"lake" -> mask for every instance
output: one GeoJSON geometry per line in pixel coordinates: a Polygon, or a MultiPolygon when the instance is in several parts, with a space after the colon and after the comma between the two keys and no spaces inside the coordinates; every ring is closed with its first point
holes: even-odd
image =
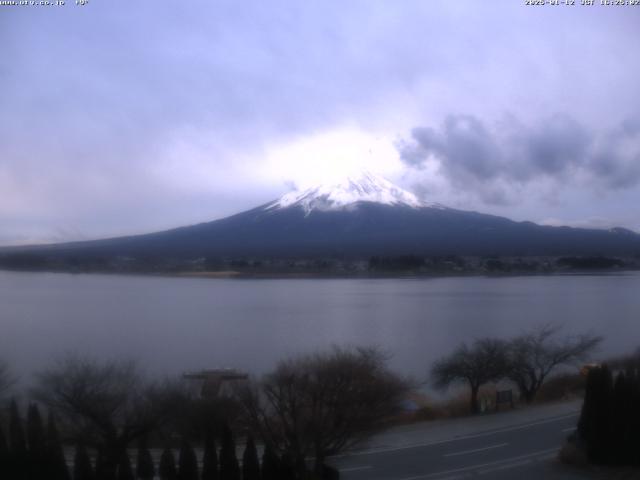
{"type": "Polygon", "coordinates": [[[392,353],[392,368],[424,380],[432,361],[449,352],[460,342],[483,336],[508,337],[545,322],[563,325],[567,333],[594,332],[606,336],[600,354],[632,351],[640,345],[640,273],[601,275],[556,275],[552,276],[368,279],[211,279],[134,276],[0,272],[0,354],[27,383],[31,373],[47,366],[62,352],[76,351],[100,358],[136,358],[149,374],[174,374],[193,369],[235,367],[257,373],[269,371],[283,356],[324,348],[333,344],[380,345],[392,353]]]}

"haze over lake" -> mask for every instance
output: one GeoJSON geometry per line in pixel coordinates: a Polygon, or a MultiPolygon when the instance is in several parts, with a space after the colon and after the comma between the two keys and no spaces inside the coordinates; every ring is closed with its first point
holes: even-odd
{"type": "Polygon", "coordinates": [[[567,333],[595,332],[606,336],[600,354],[627,352],[636,348],[640,342],[640,277],[639,273],[508,277],[475,277],[376,279],[205,279],[164,277],[0,272],[0,351],[15,373],[28,381],[31,373],[48,365],[59,353],[74,351],[102,358],[136,358],[150,374],[174,374],[193,369],[235,367],[259,374],[272,368],[279,359],[291,353],[308,352],[334,344],[383,345],[392,355],[392,367],[423,379],[432,361],[447,353],[460,342],[482,336],[508,337],[538,324],[549,322],[564,325],[567,333]]]}

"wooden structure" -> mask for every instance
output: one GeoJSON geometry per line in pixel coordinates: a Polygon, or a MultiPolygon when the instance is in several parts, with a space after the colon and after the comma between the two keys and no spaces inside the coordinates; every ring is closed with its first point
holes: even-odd
{"type": "Polygon", "coordinates": [[[199,395],[203,398],[214,398],[220,395],[223,389],[225,383],[230,382],[248,380],[248,373],[229,368],[222,369],[212,369],[193,372],[188,372],[183,374],[184,379],[195,382],[196,387],[199,391],[199,395]]]}

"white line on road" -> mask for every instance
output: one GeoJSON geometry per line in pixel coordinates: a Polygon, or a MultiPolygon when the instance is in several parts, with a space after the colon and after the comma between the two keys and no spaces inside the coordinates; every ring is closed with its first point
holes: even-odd
{"type": "Polygon", "coordinates": [[[462,455],[474,453],[483,451],[497,448],[504,447],[508,445],[508,443],[500,443],[502,444],[498,444],[480,448],[445,454],[442,456],[447,457],[460,456],[462,455]]]}
{"type": "Polygon", "coordinates": [[[449,443],[457,441],[479,438],[512,431],[525,429],[531,427],[559,421],[578,416],[579,412],[568,414],[539,421],[493,430],[475,434],[464,435],[443,440],[420,443],[405,445],[397,447],[385,448],[376,448],[337,455],[330,458],[351,457],[400,451],[410,449],[419,448],[449,443]]]}
{"type": "Polygon", "coordinates": [[[356,467],[352,467],[340,469],[340,472],[351,472],[356,471],[365,470],[373,468],[372,466],[358,466],[356,467]]]}
{"type": "Polygon", "coordinates": [[[479,469],[485,469],[489,467],[495,467],[503,465],[507,468],[520,465],[523,460],[548,455],[558,450],[558,446],[556,448],[539,451],[527,454],[487,463],[473,465],[456,469],[409,477],[403,478],[399,480],[426,480],[432,478],[440,477],[457,473],[467,472],[479,469]],[[508,466],[505,464],[513,464],[508,466]]]}
{"type": "Polygon", "coordinates": [[[560,431],[564,433],[566,432],[575,431],[576,429],[576,427],[568,427],[570,428],[566,428],[562,430],[560,431]]]}

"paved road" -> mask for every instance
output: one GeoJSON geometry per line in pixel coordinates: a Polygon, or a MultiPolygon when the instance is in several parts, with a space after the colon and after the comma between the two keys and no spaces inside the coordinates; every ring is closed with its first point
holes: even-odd
{"type": "Polygon", "coordinates": [[[332,463],[341,470],[341,478],[348,480],[450,480],[475,477],[491,479],[574,479],[583,478],[581,474],[558,465],[555,460],[559,448],[576,425],[579,405],[569,404],[562,409],[536,409],[533,415],[527,412],[494,415],[479,422],[474,419],[466,420],[472,426],[463,433],[465,420],[454,420],[449,429],[444,423],[435,428],[436,435],[427,423],[408,432],[396,434],[396,438],[403,438],[411,440],[394,446],[389,443],[394,434],[388,435],[386,444],[332,459],[332,463]],[[447,438],[447,430],[452,432],[447,438]]]}

